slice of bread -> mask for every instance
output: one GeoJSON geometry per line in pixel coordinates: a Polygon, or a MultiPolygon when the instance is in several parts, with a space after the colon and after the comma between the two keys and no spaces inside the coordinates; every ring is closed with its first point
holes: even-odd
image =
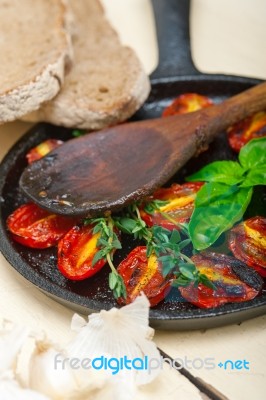
{"type": "Polygon", "coordinates": [[[66,4],[61,0],[0,0],[0,52],[1,56],[0,69],[0,122],[12,121],[27,113],[39,108],[40,104],[53,98],[59,91],[63,81],[65,66],[69,62],[72,52],[69,36],[65,28],[67,13],[66,4]]]}
{"type": "Polygon", "coordinates": [[[74,64],[70,72],[66,77],[64,85],[59,94],[51,101],[44,104],[39,110],[23,118],[29,121],[46,121],[58,125],[83,129],[95,130],[115,124],[128,118],[138,109],[147,98],[150,88],[149,80],[138,58],[133,50],[122,45],[117,35],[105,17],[103,8],[98,0],[70,0],[70,5],[73,15],[75,26],[75,30],[73,38],[74,64]]]}

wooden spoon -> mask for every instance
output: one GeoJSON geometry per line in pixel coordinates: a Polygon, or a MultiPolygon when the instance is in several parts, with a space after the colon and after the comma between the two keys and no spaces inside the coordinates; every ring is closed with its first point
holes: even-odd
{"type": "Polygon", "coordinates": [[[195,154],[201,152],[216,135],[231,125],[253,113],[266,109],[266,83],[262,83],[217,105],[189,114],[124,124],[70,140],[50,153],[45,157],[27,167],[23,173],[20,182],[20,186],[27,196],[40,206],[55,213],[74,216],[92,216],[108,210],[118,209],[131,202],[147,195],[163,184],[195,154]]]}

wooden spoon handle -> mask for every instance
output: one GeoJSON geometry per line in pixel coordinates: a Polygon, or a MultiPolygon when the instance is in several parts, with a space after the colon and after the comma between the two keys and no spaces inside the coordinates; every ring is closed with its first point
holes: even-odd
{"type": "Polygon", "coordinates": [[[221,130],[225,129],[229,126],[247,117],[248,116],[265,109],[266,111],[266,82],[255,86],[250,89],[243,92],[228,99],[216,107],[212,109],[210,114],[213,118],[217,114],[220,131],[221,130]]]}
{"type": "Polygon", "coordinates": [[[179,142],[181,138],[189,132],[196,134],[191,136],[191,140],[199,139],[206,144],[210,142],[218,133],[223,131],[235,123],[257,112],[266,110],[266,81],[230,98],[215,106],[203,109],[191,114],[187,114],[176,116],[168,117],[166,123],[165,118],[156,120],[157,126],[164,136],[170,138],[172,142],[179,142]]]}
{"type": "MultiPolygon", "coordinates": [[[[266,109],[266,82],[265,82],[248,90],[234,96],[217,105],[210,107],[191,113],[163,118],[151,121],[154,127],[171,145],[172,150],[169,154],[166,161],[162,162],[158,156],[158,163],[161,162],[161,169],[159,175],[160,176],[169,178],[176,171],[195,154],[198,154],[207,149],[209,143],[221,132],[233,125],[235,123],[255,113],[266,109]]],[[[160,184],[164,183],[163,179],[160,179],[160,184]]]]}

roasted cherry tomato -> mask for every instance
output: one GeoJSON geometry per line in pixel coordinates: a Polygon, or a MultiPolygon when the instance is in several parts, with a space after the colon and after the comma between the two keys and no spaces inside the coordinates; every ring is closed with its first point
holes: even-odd
{"type": "Polygon", "coordinates": [[[48,153],[62,144],[63,144],[63,141],[54,139],[48,139],[29,151],[26,155],[27,160],[29,164],[47,155],[48,153]]]}
{"type": "Polygon", "coordinates": [[[239,152],[242,147],[248,142],[253,139],[262,137],[266,135],[266,112],[259,112],[237,123],[232,126],[227,130],[228,134],[229,143],[233,150],[239,152]]]}
{"type": "Polygon", "coordinates": [[[119,301],[121,304],[126,303],[126,304],[130,303],[143,292],[148,297],[151,306],[154,306],[164,299],[170,289],[171,281],[171,277],[163,277],[161,271],[161,266],[157,258],[154,254],[147,258],[145,246],[139,246],[132,250],[126,258],[119,265],[117,269],[118,273],[122,276],[126,288],[127,294],[127,299],[120,298],[119,301]]]}
{"type": "Polygon", "coordinates": [[[193,93],[187,93],[181,95],[174,100],[170,105],[165,108],[162,114],[163,117],[171,116],[174,115],[183,114],[196,111],[200,109],[208,107],[212,105],[214,105],[213,104],[212,100],[205,96],[193,93]]]}
{"type": "Polygon", "coordinates": [[[194,207],[194,201],[196,194],[203,185],[203,182],[194,182],[192,183],[186,183],[181,185],[177,184],[173,184],[170,188],[160,188],[151,196],[149,200],[157,200],[168,201],[165,205],[160,206],[158,210],[154,210],[152,214],[145,212],[145,205],[141,210],[141,216],[148,226],[158,225],[170,230],[178,229],[174,222],[179,223],[188,222],[192,214],[194,207]],[[167,214],[168,218],[161,213],[167,214]],[[169,219],[174,221],[172,223],[169,219]]]}
{"type": "Polygon", "coordinates": [[[197,287],[192,284],[186,287],[179,287],[182,296],[189,302],[201,308],[207,308],[216,307],[229,302],[241,302],[250,300],[256,297],[262,288],[263,282],[259,275],[244,264],[230,256],[214,253],[203,252],[195,255],[191,258],[198,270],[203,274],[207,276],[212,283],[216,286],[215,290],[208,287],[200,283],[197,287]]]}
{"type": "Polygon", "coordinates": [[[93,234],[93,225],[82,226],[75,226],[62,238],[58,244],[58,267],[62,274],[69,279],[74,280],[82,280],[92,276],[95,274],[105,265],[106,261],[104,258],[99,260],[92,266],[92,262],[95,255],[100,249],[96,246],[101,233],[93,234]]]}
{"type": "Polygon", "coordinates": [[[49,213],[48,211],[44,210],[32,203],[28,203],[21,206],[10,215],[7,220],[7,226],[14,240],[26,246],[40,249],[55,246],[63,235],[67,233],[76,222],[72,219],[49,213]]]}
{"type": "Polygon", "coordinates": [[[229,246],[235,257],[244,262],[248,265],[256,270],[261,276],[266,277],[266,218],[261,217],[257,216],[249,219],[239,224],[232,229],[231,229],[229,237],[229,246]]]}

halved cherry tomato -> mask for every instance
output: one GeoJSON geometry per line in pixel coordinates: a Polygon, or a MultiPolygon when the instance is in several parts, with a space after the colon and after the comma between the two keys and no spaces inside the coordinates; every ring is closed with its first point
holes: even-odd
{"type": "Polygon", "coordinates": [[[170,188],[159,188],[148,200],[158,200],[167,201],[167,204],[161,206],[151,214],[145,212],[144,207],[140,211],[142,219],[146,222],[147,226],[159,225],[169,230],[178,229],[175,223],[181,223],[188,222],[192,214],[194,207],[194,201],[197,193],[203,185],[203,182],[195,182],[191,183],[186,183],[181,185],[177,184],[173,184],[170,188]],[[166,214],[174,221],[173,223],[165,217],[162,212],[166,214]]]}
{"type": "Polygon", "coordinates": [[[106,261],[104,258],[99,260],[92,266],[92,262],[95,255],[100,249],[97,247],[97,243],[100,236],[100,233],[93,234],[93,225],[81,226],[76,225],[62,238],[58,244],[58,267],[62,274],[69,279],[74,280],[82,280],[92,276],[95,274],[105,265],[106,261]]]}
{"type": "Polygon", "coordinates": [[[177,97],[170,105],[165,108],[162,114],[163,117],[171,116],[174,115],[183,114],[196,111],[200,109],[208,107],[212,105],[213,105],[213,103],[211,99],[205,96],[193,93],[186,93],[177,97]]]}
{"type": "Polygon", "coordinates": [[[179,287],[182,296],[189,302],[201,308],[209,308],[216,307],[229,302],[241,302],[250,300],[256,297],[261,290],[263,282],[259,275],[244,264],[230,256],[214,253],[203,252],[195,255],[191,258],[200,273],[206,275],[209,279],[216,286],[215,290],[208,287],[200,283],[197,287],[192,284],[186,287],[179,287]]]}
{"type": "Polygon", "coordinates": [[[229,237],[229,246],[234,256],[256,270],[261,276],[266,277],[266,218],[261,217],[257,216],[249,219],[239,224],[231,229],[229,237]]]}
{"type": "Polygon", "coordinates": [[[13,239],[23,245],[33,248],[37,248],[41,249],[50,247],[56,245],[63,235],[65,235],[75,223],[73,219],[49,213],[48,211],[42,209],[33,203],[28,203],[21,206],[10,215],[7,220],[7,226],[12,235],[13,239]]]}
{"type": "Polygon", "coordinates": [[[227,130],[229,143],[233,150],[239,152],[242,147],[248,142],[253,139],[262,137],[266,135],[266,112],[259,112],[237,123],[232,126],[227,130]]]}
{"type": "Polygon", "coordinates": [[[48,153],[62,144],[63,144],[63,141],[55,139],[48,139],[37,146],[31,149],[26,155],[27,160],[29,164],[47,155],[48,153]]]}
{"type": "Polygon", "coordinates": [[[153,253],[148,259],[146,253],[146,246],[138,246],[130,252],[128,256],[120,263],[117,269],[118,273],[122,276],[126,288],[127,294],[127,299],[119,298],[119,304],[129,304],[138,296],[143,292],[148,297],[151,306],[154,306],[164,299],[170,289],[171,281],[171,277],[163,277],[161,271],[161,266],[156,256],[153,253]]]}

